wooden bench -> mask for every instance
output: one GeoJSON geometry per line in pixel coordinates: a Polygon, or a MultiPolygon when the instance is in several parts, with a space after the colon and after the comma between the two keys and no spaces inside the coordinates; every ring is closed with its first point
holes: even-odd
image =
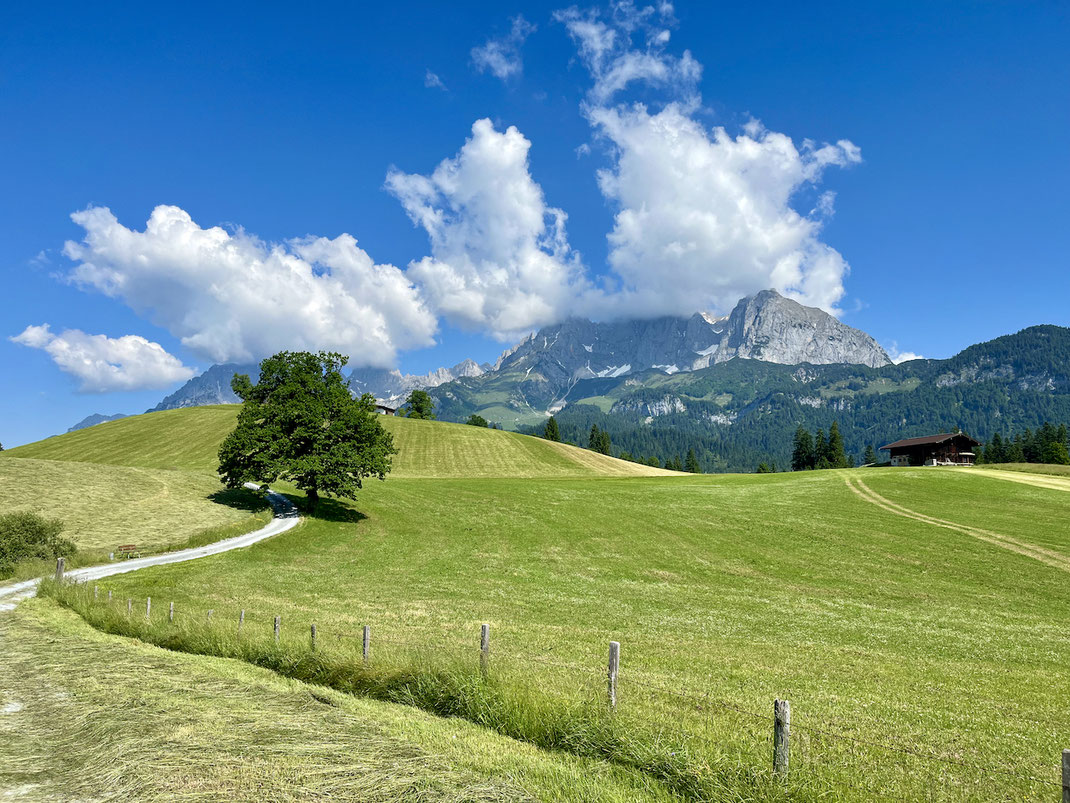
{"type": "Polygon", "coordinates": [[[129,544],[127,545],[122,545],[117,548],[117,555],[121,558],[127,559],[141,556],[141,551],[139,546],[129,544]]]}

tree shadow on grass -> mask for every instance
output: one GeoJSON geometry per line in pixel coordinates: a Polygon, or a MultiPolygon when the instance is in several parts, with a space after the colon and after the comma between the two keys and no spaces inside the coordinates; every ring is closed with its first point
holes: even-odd
{"type": "Polygon", "coordinates": [[[220,490],[208,495],[208,499],[215,503],[227,506],[234,509],[247,511],[251,513],[260,511],[270,507],[263,494],[244,488],[220,490]]]}
{"type": "Polygon", "coordinates": [[[357,523],[366,519],[366,515],[351,507],[345,502],[329,498],[321,498],[314,512],[309,512],[306,499],[301,497],[287,497],[301,509],[302,514],[314,519],[340,523],[357,523]]]}

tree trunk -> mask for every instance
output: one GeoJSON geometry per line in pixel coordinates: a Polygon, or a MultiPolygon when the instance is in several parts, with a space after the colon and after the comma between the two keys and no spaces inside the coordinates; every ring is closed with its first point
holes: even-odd
{"type": "Polygon", "coordinates": [[[308,508],[310,513],[314,512],[319,503],[320,498],[318,492],[315,488],[306,490],[306,496],[308,508]]]}

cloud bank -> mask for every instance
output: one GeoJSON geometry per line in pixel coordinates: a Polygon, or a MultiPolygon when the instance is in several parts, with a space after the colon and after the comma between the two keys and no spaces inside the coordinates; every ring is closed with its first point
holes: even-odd
{"type": "Polygon", "coordinates": [[[201,228],[179,207],[161,205],[154,209],[143,232],[122,226],[108,208],[92,207],[71,216],[86,231],[82,242],[67,242],[64,253],[77,263],[69,275],[72,281],[118,299],[144,317],[168,330],[193,352],[216,362],[249,362],[281,350],[336,350],[351,355],[354,365],[393,366],[397,350],[432,345],[437,323],[410,280],[396,266],[376,264],[348,233],[333,239],[310,237],[270,245],[239,229],[230,233],[219,227],[201,228]]]}
{"type": "MultiPolygon", "coordinates": [[[[861,150],[845,138],[831,144],[794,140],[753,120],[737,131],[706,124],[698,87],[703,68],[686,49],[677,57],[669,49],[677,22],[670,3],[642,6],[623,0],[603,9],[563,9],[552,16],[571,39],[590,80],[580,107],[594,138],[576,151],[603,160],[597,183],[613,214],[606,271],[595,277],[568,242],[565,210],[551,204],[530,170],[531,143],[515,125],[500,130],[488,119],[476,120],[464,145],[426,175],[390,168],[384,185],[428,238],[430,254],[415,258],[404,270],[374,261],[349,234],[267,243],[241,229],[203,228],[178,206],[157,206],[142,231],[124,227],[106,207],[90,207],[71,216],[85,231],[82,241],[67,243],[63,253],[76,264],[68,276],[79,285],[110,295],[177,337],[193,353],[216,362],[249,362],[283,349],[332,349],[351,355],[354,365],[393,367],[399,351],[433,345],[439,319],[507,341],[573,315],[602,319],[728,311],[739,298],[770,287],[801,302],[837,313],[849,267],[842,255],[822,240],[822,230],[833,209],[834,194],[818,190],[826,170],[859,164],[861,150]]],[[[474,67],[506,80],[522,72],[520,48],[535,27],[518,15],[508,35],[472,49],[474,67]]],[[[40,340],[51,354],[73,354],[76,330],[58,336],[31,326],[19,342],[40,340]]],[[[104,359],[114,376],[109,380],[82,377],[88,388],[122,381],[125,362],[104,359]]],[[[160,377],[189,370],[156,357],[160,377]]],[[[424,85],[444,89],[441,79],[428,69],[424,85]]],[[[76,359],[64,356],[64,370],[75,371],[76,359]]]]}
{"type": "Polygon", "coordinates": [[[813,212],[801,215],[792,205],[801,190],[818,186],[825,169],[860,163],[861,151],[848,140],[819,145],[806,139],[797,146],[789,136],[768,130],[753,120],[734,136],[721,126],[708,129],[697,117],[702,102],[697,87],[703,68],[686,49],[679,58],[666,51],[675,20],[671,3],[640,7],[627,0],[611,4],[608,11],[567,9],[554,15],[565,27],[593,81],[583,111],[611,161],[598,175],[600,190],[615,209],[614,230],[608,235],[610,266],[619,284],[609,306],[619,314],[686,314],[700,307],[723,311],[741,297],[771,287],[806,304],[836,313],[849,265],[837,251],[820,240],[823,222],[832,212],[833,194],[822,194],[813,212]],[[668,98],[656,112],[639,102],[615,103],[615,98],[629,88],[659,91],[668,98]]]}
{"type": "Polygon", "coordinates": [[[399,200],[414,223],[427,231],[432,254],[409,265],[407,275],[418,283],[431,306],[452,323],[471,329],[482,329],[503,340],[559,320],[590,289],[577,256],[568,245],[565,228],[567,216],[561,209],[547,206],[542,189],[531,176],[528,159],[531,143],[514,126],[501,133],[485,118],[474,123],[471,136],[455,157],[443,160],[430,175],[408,174],[393,168],[388,174],[385,187],[399,200]]]}
{"type": "Polygon", "coordinates": [[[164,388],[192,377],[197,371],[183,365],[179,359],[170,354],[159,344],[133,334],[111,339],[104,335],[90,335],[76,329],[64,331],[58,335],[50,331],[49,324],[29,326],[20,334],[9,339],[16,343],[45,351],[62,371],[80,379],[80,391],[92,393],[164,388]]]}

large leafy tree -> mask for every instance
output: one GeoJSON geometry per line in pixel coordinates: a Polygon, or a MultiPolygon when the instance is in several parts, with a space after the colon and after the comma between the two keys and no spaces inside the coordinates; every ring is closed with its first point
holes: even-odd
{"type": "Polygon", "coordinates": [[[224,441],[219,452],[219,472],[227,488],[238,488],[245,482],[272,483],[279,479],[288,480],[306,493],[309,508],[314,510],[322,494],[355,499],[364,478],[373,476],[383,480],[391,468],[391,456],[397,453],[390,433],[383,429],[376,414],[374,398],[370,394],[354,399],[341,372],[348,359],[336,353],[281,352],[261,362],[259,381],[254,385],[247,375],[235,375],[231,387],[243,402],[236,428],[224,441]]]}
{"type": "Polygon", "coordinates": [[[405,416],[409,418],[434,420],[436,417],[433,411],[434,405],[434,401],[426,391],[422,390],[413,390],[405,402],[405,416]]]}

